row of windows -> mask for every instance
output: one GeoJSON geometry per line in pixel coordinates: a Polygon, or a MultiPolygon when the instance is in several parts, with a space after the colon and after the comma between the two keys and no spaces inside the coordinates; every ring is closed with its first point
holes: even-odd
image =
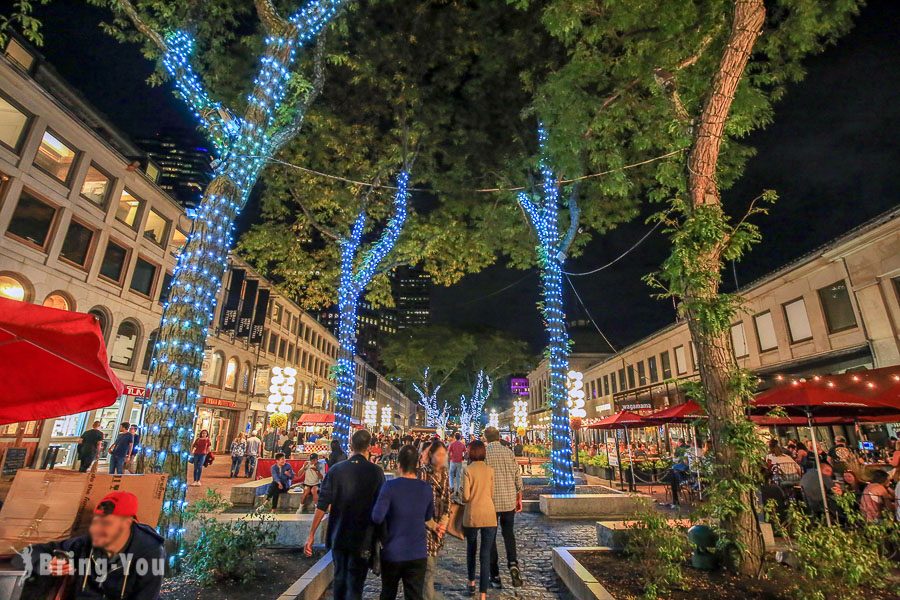
{"type": "MultiPolygon", "coordinates": [[[[271,305],[269,318],[277,324],[285,326],[291,333],[297,336],[310,345],[321,352],[335,359],[337,358],[337,347],[333,344],[327,341],[325,337],[312,329],[312,327],[303,323],[298,315],[293,314],[288,311],[280,304],[276,302],[271,305]]],[[[273,349],[268,352],[274,353],[273,349]]],[[[281,358],[285,358],[282,354],[281,358]]]]}
{"type": "Polygon", "coordinates": [[[287,339],[267,330],[263,333],[262,348],[272,355],[287,361],[287,364],[294,365],[314,375],[323,379],[327,378],[330,362],[317,357],[291,342],[287,339]]]}

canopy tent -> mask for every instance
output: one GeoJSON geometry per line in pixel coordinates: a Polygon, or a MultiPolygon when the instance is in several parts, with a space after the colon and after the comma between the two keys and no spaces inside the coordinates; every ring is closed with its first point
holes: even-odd
{"type": "Polygon", "coordinates": [[[110,368],[103,336],[96,318],[91,315],[50,308],[23,302],[0,298],[0,414],[0,425],[23,421],[38,420],[82,412],[112,405],[123,392],[124,386],[110,368]]]}
{"type": "Polygon", "coordinates": [[[335,419],[335,415],[331,413],[306,413],[299,416],[297,423],[299,425],[333,425],[335,419]]]}
{"type": "Polygon", "coordinates": [[[659,411],[646,416],[642,417],[645,421],[655,424],[676,423],[689,423],[699,418],[704,418],[707,416],[703,408],[693,401],[689,401],[659,411]]]}

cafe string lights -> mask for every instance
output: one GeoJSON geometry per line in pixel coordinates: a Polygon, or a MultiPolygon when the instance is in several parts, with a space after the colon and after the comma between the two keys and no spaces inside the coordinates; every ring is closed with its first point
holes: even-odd
{"type": "Polygon", "coordinates": [[[540,156],[538,165],[541,180],[540,189],[529,192],[519,192],[517,199],[537,235],[538,243],[536,249],[542,284],[542,300],[541,309],[549,344],[544,352],[549,364],[549,378],[548,401],[552,412],[551,427],[551,485],[557,492],[573,492],[575,484],[572,469],[572,454],[570,442],[570,421],[566,390],[566,376],[568,369],[569,338],[566,329],[563,296],[562,273],[566,253],[577,233],[580,212],[578,208],[575,190],[570,194],[568,202],[569,226],[566,234],[562,235],[559,230],[560,192],[556,176],[549,164],[547,153],[547,134],[542,125],[538,127],[538,137],[540,156]]]}
{"type": "Polygon", "coordinates": [[[216,306],[216,296],[227,266],[227,254],[232,245],[232,227],[265,163],[296,135],[302,123],[306,105],[292,107],[292,118],[285,124],[276,124],[299,49],[314,40],[340,9],[343,0],[311,0],[285,20],[271,10],[262,20],[268,32],[246,108],[241,116],[211,98],[192,64],[196,46],[190,34],[180,30],[161,35],[150,28],[133,8],[126,13],[138,30],[160,49],[165,70],[215,148],[214,176],[193,216],[191,232],[177,261],[150,365],[147,388],[149,400],[145,419],[146,431],[137,465],[138,472],[166,472],[169,476],[158,530],[178,548],[170,554],[170,564],[177,568],[184,553],[183,543],[186,482],[184,475],[189,455],[206,339],[216,306]]]}
{"type": "Polygon", "coordinates": [[[339,239],[341,254],[341,268],[338,292],[338,309],[339,315],[338,338],[340,349],[335,369],[336,383],[335,397],[336,401],[333,437],[344,448],[348,447],[351,424],[351,415],[355,382],[355,365],[354,358],[356,353],[358,310],[361,296],[378,271],[379,267],[389,252],[393,249],[405,223],[408,211],[408,193],[409,173],[404,170],[399,173],[396,183],[397,189],[394,197],[392,215],[380,236],[358,260],[361,245],[367,219],[365,211],[361,211],[351,228],[349,235],[339,239]]]}

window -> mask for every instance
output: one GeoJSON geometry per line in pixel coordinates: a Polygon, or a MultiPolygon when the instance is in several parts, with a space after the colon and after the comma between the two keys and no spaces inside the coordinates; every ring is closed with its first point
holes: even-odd
{"type": "Polygon", "coordinates": [[[170,288],[172,283],[173,275],[167,271],[163,276],[163,280],[159,295],[158,301],[160,304],[164,304],[167,302],[170,295],[170,288]]]}
{"type": "Polygon", "coordinates": [[[679,375],[685,374],[687,371],[687,362],[686,358],[685,349],[683,345],[678,347],[674,348],[676,373],[679,375]]]}
{"type": "Polygon", "coordinates": [[[158,268],[157,266],[139,257],[136,262],[130,285],[130,289],[144,296],[150,297],[152,292],[155,281],[158,268]]]}
{"type": "Polygon", "coordinates": [[[152,241],[159,246],[164,247],[168,236],[168,231],[171,223],[154,209],[150,209],[144,231],[144,237],[152,241]]]}
{"type": "Polygon", "coordinates": [[[57,209],[53,206],[38,199],[26,191],[23,191],[13,214],[7,231],[17,237],[32,243],[43,249],[47,243],[51,229],[53,225],[57,209]]]}
{"type": "Polygon", "coordinates": [[[771,312],[767,311],[754,317],[754,323],[757,335],[760,351],[763,352],[777,348],[778,344],[771,312]]]}
{"type": "Polygon", "coordinates": [[[282,318],[282,307],[278,304],[274,304],[272,312],[272,318],[277,324],[281,324],[282,318]]]}
{"type": "Polygon", "coordinates": [[[804,300],[800,298],[782,306],[784,310],[792,343],[799,342],[810,339],[812,335],[804,300]]]}
{"type": "Polygon", "coordinates": [[[110,362],[125,367],[131,367],[133,363],[135,351],[138,339],[138,327],[133,321],[123,321],[120,325],[117,331],[111,347],[111,351],[110,362]]]}
{"type": "Polygon", "coordinates": [[[735,357],[739,358],[747,356],[749,353],[743,322],[739,322],[731,326],[731,339],[735,357]]]}
{"type": "Polygon", "coordinates": [[[691,357],[692,370],[697,372],[698,368],[697,362],[698,352],[695,342],[691,341],[690,343],[691,357]]]}
{"type": "Polygon", "coordinates": [[[175,254],[179,253],[186,243],[187,241],[187,235],[176,227],[173,232],[171,241],[172,251],[175,254]]]}
{"type": "Polygon", "coordinates": [[[294,355],[295,351],[295,347],[293,343],[292,343],[288,345],[288,350],[287,354],[288,358],[288,362],[292,364],[295,362],[295,357],[294,355]]]}
{"type": "Polygon", "coordinates": [[[610,374],[611,387],[613,395],[614,394],[618,392],[617,385],[616,375],[617,374],[614,373],[610,374]]]}
{"type": "Polygon", "coordinates": [[[633,365],[628,365],[627,370],[627,374],[628,388],[631,389],[636,387],[635,378],[635,371],[633,365]]]}
{"type": "Polygon", "coordinates": [[[603,394],[604,396],[608,396],[610,394],[609,377],[608,375],[604,375],[603,378],[603,394]]]}
{"type": "Polygon", "coordinates": [[[63,294],[59,292],[53,292],[45,298],[42,304],[43,306],[62,310],[73,310],[74,308],[73,303],[63,294]]]}
{"type": "Polygon", "coordinates": [[[245,392],[249,392],[250,378],[252,367],[250,362],[245,362],[243,368],[241,375],[241,380],[240,391],[245,392]]]}
{"type": "Polygon", "coordinates": [[[285,358],[286,348],[286,339],[281,339],[279,344],[278,357],[282,359],[285,358]]]}
{"type": "Polygon", "coordinates": [[[132,228],[136,227],[140,219],[140,213],[143,205],[143,201],[136,197],[126,187],[121,194],[116,212],[116,219],[132,228]]]}
{"type": "Polygon", "coordinates": [[[158,338],[159,331],[155,329],[148,337],[148,338],[142,363],[141,371],[145,373],[150,370],[151,363],[153,356],[154,347],[158,338]]]}
{"type": "Polygon", "coordinates": [[[664,380],[672,378],[672,372],[671,368],[669,352],[665,351],[660,354],[660,362],[662,370],[662,376],[664,380]]]}
{"type": "Polygon", "coordinates": [[[637,363],[638,386],[643,386],[647,384],[646,374],[645,370],[645,366],[643,361],[637,363]]]}
{"type": "Polygon", "coordinates": [[[27,297],[27,292],[24,284],[19,280],[13,277],[6,275],[0,275],[0,297],[13,300],[21,301],[25,301],[27,297]]]}
{"type": "Polygon", "coordinates": [[[94,231],[80,223],[73,220],[70,224],[65,236],[59,256],[65,260],[81,267],[85,266],[91,249],[94,236],[94,231]]]}
{"type": "Polygon", "coordinates": [[[275,354],[277,350],[279,338],[276,334],[270,333],[268,344],[268,353],[275,354]]]}
{"type": "Polygon", "coordinates": [[[649,374],[649,378],[650,383],[655,383],[659,380],[659,376],[657,364],[657,360],[656,356],[652,356],[647,358],[647,363],[649,374]]]}
{"type": "Polygon", "coordinates": [[[0,96],[0,144],[10,149],[15,152],[18,152],[29,122],[30,116],[2,96],[0,96]]]}
{"type": "Polygon", "coordinates": [[[49,130],[45,130],[33,164],[39,168],[63,183],[67,183],[76,156],[76,152],[49,130]]]}
{"type": "Polygon", "coordinates": [[[206,379],[206,384],[220,388],[222,372],[222,368],[224,361],[224,354],[221,352],[214,352],[210,357],[210,361],[206,379]]]}
{"type": "Polygon", "coordinates": [[[228,360],[225,371],[224,385],[223,387],[228,390],[232,390],[236,389],[238,370],[238,358],[233,357],[228,360]]]}
{"type": "Polygon", "coordinates": [[[121,281],[128,255],[128,251],[123,247],[109,240],[106,248],[99,272],[101,276],[105,277],[117,283],[121,283],[121,281]]]}
{"type": "Polygon", "coordinates": [[[102,208],[106,206],[107,201],[111,188],[111,178],[103,172],[92,163],[88,168],[81,190],[81,196],[98,206],[102,208]]]}
{"type": "Polygon", "coordinates": [[[108,312],[104,309],[99,307],[95,307],[88,311],[88,314],[94,316],[98,323],[100,329],[105,340],[108,336],[109,320],[108,312]]]}
{"type": "Polygon", "coordinates": [[[5,55],[27,72],[31,73],[31,69],[35,61],[35,54],[15,38],[8,38],[8,43],[5,51],[5,55]]]}
{"type": "Polygon", "coordinates": [[[845,282],[841,280],[818,290],[818,295],[824,311],[829,333],[834,333],[856,327],[857,323],[853,308],[845,282]]]}
{"type": "Polygon", "coordinates": [[[625,371],[624,367],[619,369],[618,373],[619,385],[619,390],[624,391],[627,389],[625,371]]]}

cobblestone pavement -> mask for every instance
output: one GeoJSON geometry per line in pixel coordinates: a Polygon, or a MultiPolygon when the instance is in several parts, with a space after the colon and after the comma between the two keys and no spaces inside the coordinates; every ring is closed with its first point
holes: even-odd
{"type": "MultiPolygon", "coordinates": [[[[523,573],[524,586],[516,591],[511,587],[507,570],[502,536],[498,535],[501,571],[504,589],[489,592],[488,597],[492,599],[506,599],[537,600],[571,598],[564,586],[560,584],[552,567],[551,556],[553,546],[596,546],[595,520],[551,520],[538,513],[520,513],[516,518],[516,535],[519,563],[523,573]]],[[[436,579],[436,591],[443,600],[466,600],[470,598],[466,590],[466,554],[464,541],[449,537],[440,558],[440,566],[436,579]]],[[[369,575],[366,586],[364,600],[377,600],[380,590],[380,580],[369,575]]]]}

